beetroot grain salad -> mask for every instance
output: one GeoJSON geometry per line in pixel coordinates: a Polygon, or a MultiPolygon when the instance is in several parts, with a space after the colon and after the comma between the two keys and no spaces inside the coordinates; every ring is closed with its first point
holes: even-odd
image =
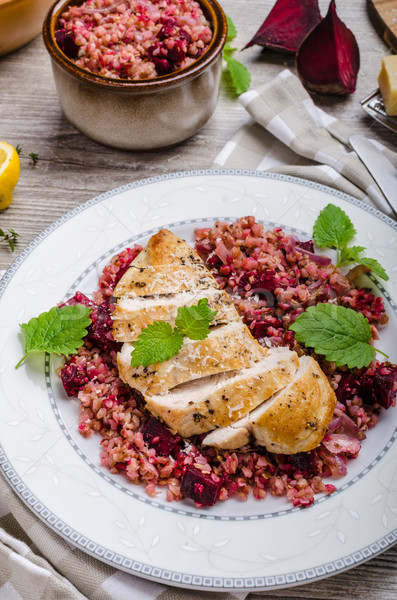
{"type": "Polygon", "coordinates": [[[212,31],[199,3],[194,0],[88,0],[77,6],[71,6],[61,14],[55,36],[58,44],[65,54],[80,67],[98,75],[116,79],[145,80],[168,74],[188,66],[200,57],[207,48],[212,38],[212,31]]]}
{"type": "MultiPolygon", "coordinates": [[[[316,357],[336,395],[336,408],[321,443],[311,451],[292,454],[278,454],[256,444],[254,438],[235,450],[224,450],[203,444],[204,435],[195,435],[185,439],[173,431],[149,412],[142,394],[124,383],[119,372],[117,357],[122,345],[113,339],[114,290],[130,264],[144,249],[136,245],[114,256],[99,278],[99,286],[90,299],[79,292],[65,304],[81,304],[91,307],[91,324],[81,349],[67,359],[59,374],[68,396],[77,396],[80,402],[79,431],[85,437],[98,433],[101,439],[101,463],[113,473],[123,475],[129,483],[143,484],[148,495],[155,497],[163,486],[168,502],[189,498],[199,506],[209,506],[232,497],[246,500],[251,494],[260,501],[269,494],[286,497],[294,506],[311,506],[317,493],[329,494],[337,488],[326,478],[346,475],[349,461],[357,457],[368,431],[376,426],[380,412],[396,404],[397,367],[389,362],[380,363],[375,358],[367,367],[357,368],[337,367],[320,356],[316,357]]],[[[221,287],[228,292],[244,322],[261,345],[276,348],[281,346],[292,349],[300,355],[314,353],[297,341],[289,326],[306,309],[319,303],[330,303],[351,308],[369,319],[372,340],[378,339],[378,328],[388,323],[383,301],[369,290],[360,288],[329,260],[315,253],[312,242],[302,242],[278,228],[267,231],[252,217],[243,217],[232,224],[217,222],[213,227],[196,230],[196,250],[221,287]]]]}

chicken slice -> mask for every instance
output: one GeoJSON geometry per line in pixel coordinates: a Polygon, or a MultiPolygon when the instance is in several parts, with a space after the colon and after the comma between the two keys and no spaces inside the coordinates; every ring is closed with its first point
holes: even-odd
{"type": "Polygon", "coordinates": [[[124,343],[117,358],[120,377],[128,384],[145,395],[163,394],[170,389],[187,381],[194,380],[214,374],[246,367],[251,365],[265,356],[267,352],[252,336],[247,326],[241,320],[212,329],[206,339],[196,341],[185,338],[181,350],[169,360],[143,367],[132,368],[130,363],[133,344],[124,343]]]}
{"type": "Polygon", "coordinates": [[[136,298],[125,296],[119,299],[112,316],[113,322],[113,336],[116,341],[125,342],[131,342],[135,341],[143,329],[156,320],[168,321],[174,327],[178,307],[196,305],[200,299],[207,298],[209,308],[218,312],[211,323],[211,327],[239,320],[240,318],[229,295],[223,290],[210,289],[196,292],[182,292],[177,294],[157,296],[152,298],[136,298]]]}
{"type": "Polygon", "coordinates": [[[203,439],[203,444],[230,450],[238,448],[241,440],[246,444],[251,434],[258,445],[264,445],[269,452],[285,454],[291,454],[310,451],[319,445],[324,436],[336,406],[336,396],[325,375],[316,361],[307,355],[299,358],[299,368],[291,382],[283,389],[279,391],[249,414],[247,418],[234,422],[231,426],[214,431],[203,439]]]}
{"type": "Polygon", "coordinates": [[[298,358],[296,353],[284,348],[269,350],[261,360],[249,367],[235,371],[230,371],[183,384],[164,394],[158,395],[146,394],[145,399],[148,410],[156,417],[162,420],[172,429],[184,437],[188,437],[209,431],[218,427],[223,427],[242,417],[276,392],[286,386],[292,379],[298,367],[298,358]]]}
{"type": "Polygon", "coordinates": [[[184,291],[204,290],[219,287],[215,279],[210,273],[197,253],[189,244],[168,230],[163,229],[150,238],[146,246],[133,261],[116,286],[113,295],[118,298],[127,294],[133,296],[144,296],[160,294],[172,294],[184,291]]]}

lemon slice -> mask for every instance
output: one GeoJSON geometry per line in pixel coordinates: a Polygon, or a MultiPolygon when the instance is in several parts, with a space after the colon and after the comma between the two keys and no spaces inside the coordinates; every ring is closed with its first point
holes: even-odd
{"type": "Polygon", "coordinates": [[[19,179],[20,167],[20,162],[18,154],[13,146],[5,142],[0,141],[0,211],[6,208],[11,204],[13,191],[19,179]]]}

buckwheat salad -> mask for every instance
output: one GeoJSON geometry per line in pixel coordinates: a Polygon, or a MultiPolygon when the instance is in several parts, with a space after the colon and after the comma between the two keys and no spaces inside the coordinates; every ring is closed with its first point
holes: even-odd
{"type": "Polygon", "coordinates": [[[81,4],[69,6],[61,15],[55,37],[60,48],[76,65],[95,74],[116,79],[145,80],[164,75],[189,66],[205,52],[212,38],[212,31],[199,3],[194,0],[87,0],[81,4]]]}
{"type": "Polygon", "coordinates": [[[143,251],[139,244],[126,248],[111,259],[99,277],[98,286],[90,298],[78,292],[61,306],[83,305],[90,308],[90,324],[82,346],[68,358],[58,372],[67,395],[80,401],[79,432],[83,437],[98,436],[101,465],[125,479],[126,484],[141,484],[149,496],[156,496],[163,490],[168,502],[185,500],[204,508],[233,497],[244,501],[251,495],[262,502],[268,494],[284,497],[295,507],[307,507],[313,504],[316,494],[330,494],[336,490],[338,479],[346,475],[349,463],[357,457],[366,438],[377,424],[380,413],[396,405],[397,367],[386,360],[382,363],[374,357],[366,366],[349,367],[327,359],[308,345],[298,340],[298,335],[291,327],[308,310],[327,304],[350,309],[366,318],[370,334],[369,346],[379,338],[378,332],[388,321],[382,298],[377,296],[369,289],[356,285],[357,279],[367,268],[361,264],[349,270],[338,267],[316,250],[312,241],[302,241],[278,227],[268,230],[249,215],[231,223],[217,222],[211,227],[195,230],[195,249],[222,289],[229,293],[238,312],[254,337],[264,347],[286,347],[300,355],[310,355],[318,361],[336,395],[336,408],[321,443],[311,451],[292,454],[273,453],[253,440],[234,450],[224,450],[202,444],[205,435],[195,435],[185,439],[148,412],[143,394],[124,383],[118,370],[117,355],[122,345],[113,338],[112,315],[115,308],[114,289],[134,259],[143,251]]]}

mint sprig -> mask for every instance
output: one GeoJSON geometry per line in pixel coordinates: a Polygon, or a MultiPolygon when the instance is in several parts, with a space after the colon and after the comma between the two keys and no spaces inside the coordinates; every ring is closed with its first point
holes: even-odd
{"type": "Polygon", "coordinates": [[[208,306],[208,299],[204,298],[199,300],[197,305],[182,307],[178,308],[174,329],[167,321],[155,321],[143,329],[134,343],[134,348],[131,353],[131,365],[134,369],[139,366],[147,367],[149,365],[168,360],[180,351],[185,336],[193,340],[202,340],[206,338],[210,331],[209,326],[218,311],[212,311],[208,306]]]}
{"type": "Polygon", "coordinates": [[[289,328],[295,332],[295,338],[307,346],[313,347],[316,353],[323,355],[329,362],[335,362],[336,366],[342,366],[346,365],[350,368],[368,366],[375,356],[375,351],[382,352],[376,349],[370,344],[371,336],[371,328],[368,320],[360,313],[345,307],[328,303],[321,303],[310,307],[303,313],[297,317],[289,328]]]}
{"type": "Polygon", "coordinates": [[[366,248],[362,246],[348,246],[348,243],[354,238],[356,231],[348,215],[340,208],[332,204],[328,204],[320,213],[315,222],[313,229],[313,240],[316,246],[320,248],[331,248],[336,249],[337,255],[336,265],[339,267],[349,264],[361,264],[367,267],[379,277],[385,280],[389,279],[388,275],[379,262],[375,259],[363,256],[362,255],[366,248]]]}
{"type": "Polygon", "coordinates": [[[18,368],[27,357],[32,353],[43,352],[53,353],[59,355],[69,355],[75,353],[83,343],[83,338],[86,336],[88,327],[91,323],[90,315],[92,308],[77,304],[60,307],[53,307],[47,312],[41,313],[38,317],[34,317],[27,322],[20,325],[25,334],[26,339],[25,344],[25,354],[17,364],[15,368],[18,368]]]}
{"type": "Polygon", "coordinates": [[[223,57],[225,61],[225,70],[235,93],[239,95],[248,90],[251,80],[251,76],[247,67],[246,67],[231,55],[238,49],[231,46],[230,42],[234,40],[237,34],[236,28],[233,22],[229,16],[227,16],[228,28],[228,33],[226,43],[223,50],[223,57]]]}

